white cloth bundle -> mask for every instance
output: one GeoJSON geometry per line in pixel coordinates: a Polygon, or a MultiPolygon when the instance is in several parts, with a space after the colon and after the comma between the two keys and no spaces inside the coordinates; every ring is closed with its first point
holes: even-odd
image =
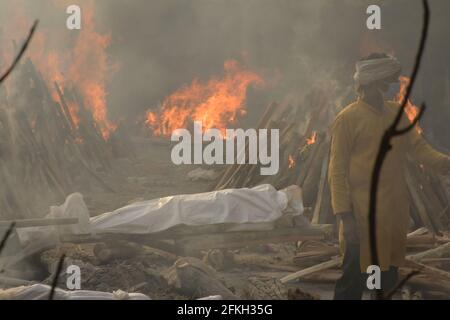
{"type": "Polygon", "coordinates": [[[47,227],[19,228],[18,233],[22,243],[32,243],[41,248],[40,241],[45,240],[43,244],[47,246],[51,243],[58,243],[60,234],[100,234],[105,233],[148,234],[163,231],[178,225],[196,226],[228,223],[233,224],[238,224],[246,230],[260,230],[274,227],[272,223],[286,213],[294,215],[300,215],[304,212],[301,190],[298,186],[291,186],[282,190],[277,190],[269,184],[263,184],[250,188],[228,189],[195,194],[176,195],[133,203],[121,208],[90,218],[88,210],[81,194],[75,193],[68,196],[63,205],[51,207],[51,214],[47,217],[58,218],[78,218],[78,225],[47,227]]]}
{"type": "Polygon", "coordinates": [[[373,59],[360,61],[356,62],[356,71],[354,75],[354,80],[357,85],[367,85],[373,82],[391,77],[400,71],[401,67],[399,63],[396,58],[390,56],[386,58],[373,59]]]}
{"type": "Polygon", "coordinates": [[[138,234],[153,233],[165,230],[177,225],[187,225],[191,226],[227,223],[257,223],[272,222],[281,217],[288,204],[286,192],[278,191],[268,183],[251,188],[230,189],[194,194],[178,195],[134,203],[107,213],[94,217],[90,219],[92,231],[99,234],[104,233],[121,233],[138,234]]]}

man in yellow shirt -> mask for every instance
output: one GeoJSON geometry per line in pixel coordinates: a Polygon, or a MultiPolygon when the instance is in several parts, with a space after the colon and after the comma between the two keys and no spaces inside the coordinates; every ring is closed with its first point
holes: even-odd
{"type": "MultiPolygon", "coordinates": [[[[332,206],[340,225],[340,244],[344,250],[343,275],[336,283],[334,299],[361,299],[363,291],[366,287],[367,269],[370,263],[368,212],[369,204],[371,175],[381,138],[384,132],[393,121],[399,107],[397,103],[390,101],[385,101],[384,96],[391,83],[397,81],[401,68],[396,59],[385,54],[373,54],[357,62],[354,78],[359,96],[357,100],[342,110],[337,116],[333,125],[329,170],[329,180],[332,198],[332,206]]],[[[406,154],[411,154],[417,161],[441,173],[447,173],[450,169],[450,156],[439,153],[428,144],[417,130],[412,130],[406,134],[395,137],[392,142],[392,148],[385,160],[380,177],[376,217],[377,221],[377,244],[381,275],[381,286],[386,293],[395,286],[398,276],[398,267],[402,265],[406,251],[406,238],[409,222],[409,201],[403,174],[406,154]]],[[[400,128],[410,124],[404,114],[400,128]]]]}

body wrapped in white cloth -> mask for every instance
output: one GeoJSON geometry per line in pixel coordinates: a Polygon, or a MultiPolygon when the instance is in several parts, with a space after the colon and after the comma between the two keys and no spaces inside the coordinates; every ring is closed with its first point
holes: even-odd
{"type": "Polygon", "coordinates": [[[32,233],[49,234],[49,228],[56,228],[57,233],[88,234],[120,233],[125,234],[148,234],[163,231],[178,225],[194,226],[220,224],[253,224],[270,223],[275,221],[287,212],[297,215],[303,214],[303,205],[301,197],[301,189],[295,185],[279,191],[269,184],[264,184],[251,188],[230,189],[194,194],[176,195],[133,203],[110,212],[105,213],[90,218],[88,210],[80,193],[74,193],[68,196],[64,204],[51,207],[48,217],[57,218],[65,218],[76,217],[80,221],[77,225],[50,227],[42,227],[19,230],[19,234],[24,242],[32,233]]]}

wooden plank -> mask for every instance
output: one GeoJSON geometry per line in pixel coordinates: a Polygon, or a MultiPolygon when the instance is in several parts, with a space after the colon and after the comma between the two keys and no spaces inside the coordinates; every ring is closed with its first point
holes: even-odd
{"type": "Polygon", "coordinates": [[[418,261],[419,261],[426,258],[441,258],[450,251],[450,242],[447,243],[442,245],[438,247],[425,251],[413,255],[409,255],[407,258],[411,260],[418,261]]]}
{"type": "MultiPolygon", "coordinates": [[[[317,157],[320,153],[321,148],[323,141],[316,141],[314,144],[308,145],[304,147],[301,152],[308,152],[307,156],[306,154],[306,159],[299,165],[301,165],[300,170],[300,174],[295,184],[299,185],[299,186],[303,187],[308,175],[310,172],[312,166],[315,162],[317,157]]],[[[320,140],[319,136],[317,139],[320,140]]]]}
{"type": "Polygon", "coordinates": [[[407,238],[418,235],[423,235],[427,233],[428,233],[428,229],[426,227],[423,227],[419,228],[407,234],[407,238]]]}
{"type": "Polygon", "coordinates": [[[267,243],[290,242],[309,240],[320,240],[325,238],[327,232],[331,225],[329,227],[317,226],[313,226],[305,228],[283,228],[266,231],[253,231],[231,232],[226,232],[213,234],[192,236],[183,238],[178,238],[177,241],[185,248],[192,250],[220,249],[225,248],[236,248],[267,243]]]}
{"type": "Polygon", "coordinates": [[[425,258],[420,260],[422,261],[420,262],[427,263],[433,263],[446,262],[450,262],[450,258],[425,258]]]}
{"type": "Polygon", "coordinates": [[[407,262],[421,271],[421,272],[428,273],[434,276],[438,276],[447,279],[445,280],[450,280],[450,272],[437,268],[429,266],[409,258],[406,258],[407,262]]]}
{"type": "Polygon", "coordinates": [[[405,178],[406,182],[411,198],[411,199],[415,206],[425,227],[432,232],[436,234],[438,232],[435,228],[433,223],[428,215],[426,208],[419,194],[419,191],[417,190],[418,186],[416,186],[408,169],[405,173],[405,178]]]}
{"type": "MultiPolygon", "coordinates": [[[[226,188],[233,178],[242,168],[243,164],[234,164],[226,168],[213,190],[218,190],[226,188]]],[[[279,104],[273,101],[266,109],[258,124],[258,129],[267,128],[269,121],[277,109],[279,104]]],[[[246,151],[248,148],[248,140],[246,140],[245,149],[246,151]]]]}
{"type": "MultiPolygon", "coordinates": [[[[321,173],[319,183],[319,188],[315,206],[312,219],[312,223],[314,224],[318,224],[322,220],[320,216],[322,209],[323,205],[322,207],[324,196],[325,190],[327,177],[328,173],[328,165],[330,153],[330,149],[326,151],[326,155],[324,158],[322,162],[321,173]]],[[[325,139],[325,143],[329,143],[329,138],[325,139]]]]}
{"type": "Polygon", "coordinates": [[[290,281],[300,279],[300,278],[311,274],[314,273],[332,268],[338,266],[342,263],[342,257],[338,257],[330,260],[313,266],[299,271],[284,277],[279,280],[283,283],[286,283],[290,281]]]}
{"type": "Polygon", "coordinates": [[[413,176],[416,180],[415,184],[420,187],[420,195],[424,204],[427,209],[428,214],[436,229],[439,230],[443,230],[445,229],[440,217],[439,214],[445,208],[445,204],[442,204],[438,198],[437,198],[435,190],[432,189],[430,182],[426,173],[416,164],[411,166],[410,165],[413,176]]]}
{"type": "Polygon", "coordinates": [[[0,227],[9,227],[13,221],[15,223],[15,228],[22,228],[31,227],[44,226],[65,225],[78,224],[78,218],[43,218],[41,219],[32,219],[10,220],[6,220],[0,221],[0,227]]]}
{"type": "Polygon", "coordinates": [[[5,276],[0,276],[0,286],[6,285],[7,286],[28,286],[36,283],[38,282],[14,278],[9,277],[5,276]]]}

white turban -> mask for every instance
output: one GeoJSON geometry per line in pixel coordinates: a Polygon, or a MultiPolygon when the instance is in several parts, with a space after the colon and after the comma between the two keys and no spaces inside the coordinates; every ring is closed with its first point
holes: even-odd
{"type": "Polygon", "coordinates": [[[391,56],[384,58],[374,59],[359,61],[356,64],[356,71],[354,75],[354,80],[357,85],[367,85],[373,82],[384,79],[388,78],[400,72],[401,68],[399,63],[396,58],[391,56]]]}

